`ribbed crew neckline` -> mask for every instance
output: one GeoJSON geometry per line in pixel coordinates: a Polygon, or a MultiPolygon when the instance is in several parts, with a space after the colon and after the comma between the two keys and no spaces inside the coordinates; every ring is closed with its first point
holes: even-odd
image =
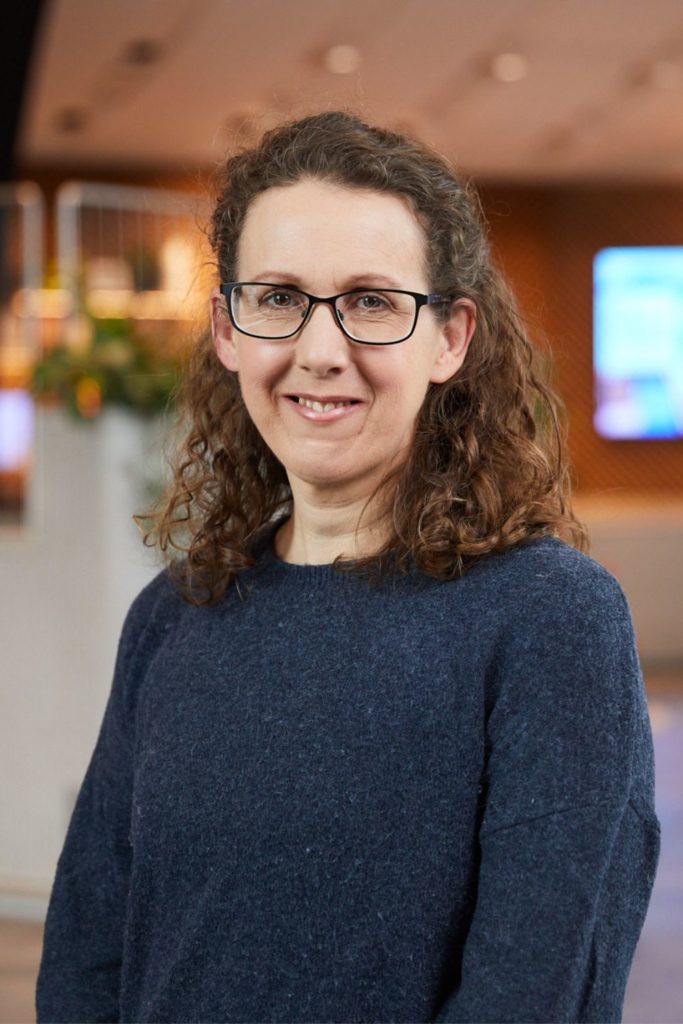
{"type": "Polygon", "coordinates": [[[278,556],[275,549],[275,534],[288,517],[282,517],[267,526],[256,548],[261,565],[267,566],[283,575],[315,583],[325,583],[332,580],[346,582],[359,579],[356,575],[340,572],[334,568],[333,563],[310,564],[306,563],[293,563],[285,561],[278,556]]]}
{"type": "MultiPolygon", "coordinates": [[[[369,586],[370,582],[357,572],[351,571],[341,571],[335,568],[333,563],[314,564],[285,562],[275,552],[275,534],[287,517],[282,517],[264,527],[262,532],[252,547],[252,553],[257,560],[257,565],[261,570],[299,586],[306,585],[319,587],[333,584],[343,586],[369,586]]],[[[428,583],[430,578],[413,568],[412,574],[407,575],[402,572],[395,575],[390,573],[380,585],[394,588],[412,582],[413,586],[428,583]]]]}

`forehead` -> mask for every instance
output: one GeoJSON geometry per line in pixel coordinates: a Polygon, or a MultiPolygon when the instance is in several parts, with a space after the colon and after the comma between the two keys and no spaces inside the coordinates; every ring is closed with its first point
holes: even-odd
{"type": "Polygon", "coordinates": [[[238,264],[241,279],[262,277],[266,271],[294,275],[306,280],[312,289],[317,281],[329,288],[336,281],[343,288],[343,277],[365,273],[394,277],[400,286],[417,289],[425,286],[425,239],[423,230],[408,201],[398,195],[348,187],[306,178],[291,185],[274,187],[258,195],[248,210],[241,233],[238,250],[238,264]]]}

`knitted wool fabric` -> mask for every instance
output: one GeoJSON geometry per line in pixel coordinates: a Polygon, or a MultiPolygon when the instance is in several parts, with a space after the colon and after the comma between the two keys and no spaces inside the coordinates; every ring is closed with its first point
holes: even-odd
{"type": "Polygon", "coordinates": [[[543,538],[482,560],[455,582],[399,577],[378,588],[324,566],[283,564],[273,552],[273,526],[257,548],[258,561],[216,605],[201,609],[184,603],[163,572],[138,595],[126,619],[108,706],[61,854],[51,897],[37,989],[37,1021],[212,1022],[618,1022],[627,976],[650,896],[659,852],[659,825],[654,811],[652,739],[628,606],[618,583],[603,567],[555,538],[543,538]]]}

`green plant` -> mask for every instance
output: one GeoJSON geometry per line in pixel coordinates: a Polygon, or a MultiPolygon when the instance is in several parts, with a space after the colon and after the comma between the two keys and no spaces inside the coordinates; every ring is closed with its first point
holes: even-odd
{"type": "Polygon", "coordinates": [[[86,338],[77,344],[61,342],[45,352],[32,368],[31,391],[39,401],[60,404],[78,420],[92,420],[108,405],[124,407],[145,415],[157,414],[167,408],[180,378],[182,362],[175,345],[161,343],[144,335],[133,320],[125,318],[97,318],[86,314],[84,323],[86,338]]]}

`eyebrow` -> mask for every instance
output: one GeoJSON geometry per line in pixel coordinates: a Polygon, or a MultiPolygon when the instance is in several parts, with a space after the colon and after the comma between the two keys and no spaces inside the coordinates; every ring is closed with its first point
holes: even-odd
{"type": "MultiPolygon", "coordinates": [[[[374,272],[367,272],[353,275],[346,280],[342,291],[351,290],[357,287],[368,286],[383,286],[389,288],[401,289],[406,287],[390,276],[374,272]]],[[[307,290],[302,278],[295,274],[272,270],[266,270],[250,279],[256,281],[293,286],[303,290],[307,290]]]]}
{"type": "Polygon", "coordinates": [[[346,280],[346,287],[353,288],[359,285],[380,284],[390,287],[401,288],[402,284],[389,276],[377,273],[367,273],[363,274],[356,274],[346,280]]]}

